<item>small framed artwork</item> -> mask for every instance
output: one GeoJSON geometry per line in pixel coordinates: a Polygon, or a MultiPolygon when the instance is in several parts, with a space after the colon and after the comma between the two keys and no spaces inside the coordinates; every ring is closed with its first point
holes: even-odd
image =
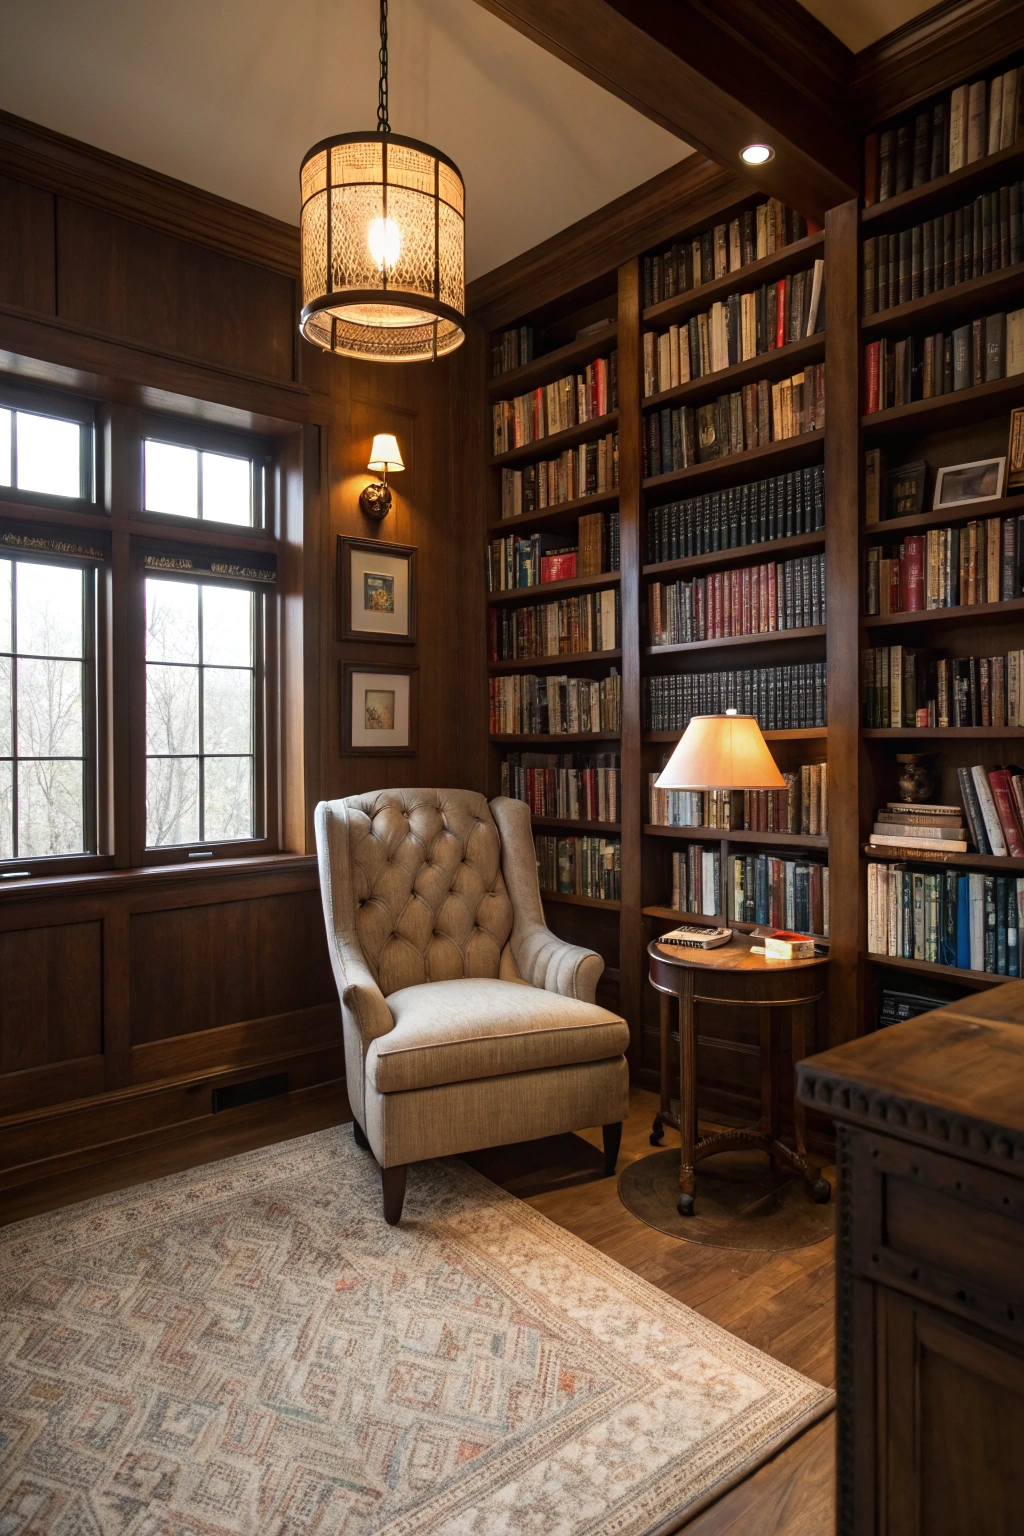
{"type": "Polygon", "coordinates": [[[1024,406],[1011,410],[1008,452],[1008,467],[1007,490],[1016,491],[1024,488],[1024,406]]]}
{"type": "Polygon", "coordinates": [[[375,756],[414,755],[416,751],[417,721],[417,688],[418,668],[397,666],[370,666],[354,663],[342,663],[342,755],[375,756]]]}
{"type": "Polygon", "coordinates": [[[933,505],[935,511],[954,508],[964,504],[999,499],[1003,494],[1006,465],[1006,457],[998,457],[964,464],[942,467],[937,473],[933,505]]]}
{"type": "Polygon", "coordinates": [[[908,463],[891,469],[886,475],[885,481],[886,493],[886,520],[918,515],[923,511],[928,467],[924,460],[908,463]]]}
{"type": "Polygon", "coordinates": [[[415,639],[416,593],[416,547],[338,536],[338,589],[339,639],[346,640],[413,644],[415,639]]]}

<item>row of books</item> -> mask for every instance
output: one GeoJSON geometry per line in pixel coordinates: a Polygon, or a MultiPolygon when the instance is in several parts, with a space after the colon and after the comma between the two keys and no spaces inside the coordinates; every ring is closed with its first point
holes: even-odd
{"type": "Polygon", "coordinates": [[[865,204],[870,206],[952,172],[1016,143],[1024,130],[1021,120],[1020,70],[1013,68],[993,77],[959,85],[930,106],[924,106],[876,134],[869,135],[865,144],[865,204]]]}
{"type": "Polygon", "coordinates": [[[736,292],[680,325],[672,325],[663,333],[644,332],[644,396],[647,397],[726,368],[810,336],[824,329],[824,260],[818,258],[811,267],[746,293],[736,292]]]}
{"type": "Polygon", "coordinates": [[[958,783],[971,839],[978,853],[998,856],[1024,857],[1024,779],[1016,767],[974,765],[957,769],[958,783]]]}
{"type": "Polygon", "coordinates": [[[903,863],[870,863],[867,870],[868,946],[870,953],[1010,977],[1019,975],[1020,933],[1024,923],[1024,877],[961,874],[952,869],[926,871],[909,868],[903,863]]]}
{"type": "Polygon", "coordinates": [[[876,813],[876,820],[869,838],[869,846],[892,852],[897,849],[918,848],[939,856],[966,852],[968,847],[962,809],[958,806],[895,802],[890,802],[876,813]]]}
{"type": "Polygon", "coordinates": [[[523,325],[504,330],[493,342],[491,351],[492,375],[496,376],[513,370],[534,360],[535,352],[535,333],[532,325],[523,325]]]}
{"type": "Polygon", "coordinates": [[[654,731],[683,731],[694,715],[723,714],[728,708],[756,717],[762,730],[784,730],[826,727],[827,715],[826,663],[820,661],[758,668],[696,673],[675,673],[643,678],[643,704],[645,728],[654,731]]]}
{"type": "Polygon", "coordinates": [[[609,574],[619,569],[619,516],[617,512],[589,514],[579,519],[580,541],[578,547],[572,544],[568,535],[562,532],[536,533],[523,536],[509,535],[496,538],[488,543],[486,565],[488,591],[505,591],[536,586],[577,577],[609,574]]]}
{"type": "Polygon", "coordinates": [[[652,563],[696,556],[823,529],[825,512],[824,466],[817,465],[739,486],[678,501],[650,509],[647,515],[647,560],[652,563]]]}
{"type": "Polygon", "coordinates": [[[613,350],[608,359],[598,358],[580,374],[569,375],[508,400],[497,401],[492,405],[493,451],[497,456],[514,448],[527,445],[568,428],[602,417],[617,409],[617,351],[613,350]]]}
{"type": "Polygon", "coordinates": [[[774,382],[763,379],[702,406],[658,409],[647,413],[644,440],[644,475],[666,473],[825,428],[824,364],[814,364],[788,379],[774,382]]]}
{"type": "Polygon", "coordinates": [[[489,607],[489,660],[493,662],[531,659],[617,649],[619,645],[619,590],[613,588],[564,598],[541,604],[506,605],[489,607]]]}
{"type": "Polygon", "coordinates": [[[754,855],[735,855],[732,860],[732,921],[775,926],[795,932],[829,937],[829,872],[827,864],[782,858],[762,853],[754,855]]]}
{"type": "Polygon", "coordinates": [[[710,227],[658,254],[645,256],[643,262],[643,303],[645,308],[737,271],[781,249],[820,227],[810,225],[805,218],[776,199],[772,198],[747,209],[730,221],[710,227]]]}
{"type": "Polygon", "coordinates": [[[865,414],[870,414],[921,399],[930,399],[1024,372],[1024,307],[1009,314],[1000,312],[954,328],[951,334],[937,333],[922,338],[909,336],[896,341],[884,338],[868,344],[865,349],[865,414]]]}
{"type": "Polygon", "coordinates": [[[820,761],[782,772],[787,788],[778,791],[758,790],[735,791],[721,790],[700,791],[659,789],[656,784],[658,772],[649,774],[649,816],[651,825],[695,827],[822,836],[828,834],[827,765],[820,761]]]}
{"type": "Polygon", "coordinates": [[[721,886],[721,849],[690,844],[687,848],[672,852],[670,905],[673,911],[685,914],[720,916],[722,911],[721,886]]]}
{"type": "Polygon", "coordinates": [[[558,457],[529,464],[520,469],[505,467],[501,470],[501,518],[530,514],[565,502],[605,493],[618,487],[619,479],[618,432],[611,432],[596,440],[565,449],[558,457]]]}
{"type": "Polygon", "coordinates": [[[490,733],[495,734],[578,734],[619,731],[621,718],[621,676],[613,669],[607,678],[591,679],[561,675],[549,677],[517,674],[490,679],[490,733]]]}
{"type": "Polygon", "coordinates": [[[619,900],[621,892],[621,845],[619,839],[588,835],[557,836],[535,833],[535,846],[541,892],[577,895],[606,900],[619,900]]]}
{"type": "Polygon", "coordinates": [[[896,549],[886,555],[886,546],[870,546],[866,553],[865,612],[870,615],[922,611],[1019,599],[1024,589],[1024,514],[1017,516],[974,520],[962,527],[938,528],[904,538],[896,549]]]}
{"type": "Polygon", "coordinates": [[[862,653],[862,695],[863,723],[866,728],[1024,727],[1024,652],[1017,650],[991,657],[936,658],[923,651],[902,646],[874,647],[862,653]]]}
{"type": "Polygon", "coordinates": [[[620,762],[619,753],[508,753],[501,765],[501,794],[527,802],[533,815],[613,823],[619,820],[620,762]]]}
{"type": "Polygon", "coordinates": [[[870,237],[862,244],[863,315],[871,315],[1019,263],[1024,258],[1021,183],[1016,181],[976,197],[972,202],[894,234],[870,237]]]}
{"type": "Polygon", "coordinates": [[[825,584],[825,557],[823,553],[776,563],[765,563],[670,583],[652,582],[648,588],[648,612],[651,640],[654,646],[688,644],[706,640],[824,625],[826,621],[825,584]]]}

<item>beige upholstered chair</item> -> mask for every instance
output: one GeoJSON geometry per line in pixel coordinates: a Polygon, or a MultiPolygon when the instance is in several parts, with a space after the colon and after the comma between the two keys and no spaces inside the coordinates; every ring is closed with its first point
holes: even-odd
{"type": "Polygon", "coordinates": [[[627,1023],[593,1002],[604,963],[600,956],[556,938],[543,921],[529,809],[519,801],[460,790],[394,789],[318,804],[315,820],[321,886],[329,947],[342,1008],[347,1084],[358,1144],[371,1150],[381,1168],[385,1218],[394,1225],[401,1217],[408,1163],[600,1124],[604,1129],[606,1172],[614,1172],[623,1120],[628,1112],[627,1023]]]}

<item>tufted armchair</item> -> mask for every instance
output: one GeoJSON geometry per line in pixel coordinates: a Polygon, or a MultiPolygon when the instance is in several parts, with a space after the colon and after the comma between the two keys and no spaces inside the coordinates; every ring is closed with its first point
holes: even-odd
{"type": "Polygon", "coordinates": [[[381,1168],[385,1219],[393,1225],[400,1219],[409,1162],[602,1124],[607,1172],[614,1172],[623,1120],[628,1112],[627,1023],[593,1002],[604,964],[599,955],[558,939],[544,924],[529,811],[523,802],[460,790],[394,789],[318,804],[315,819],[321,888],[330,953],[342,1008],[347,1085],[357,1144],[372,1151],[381,1168]]]}

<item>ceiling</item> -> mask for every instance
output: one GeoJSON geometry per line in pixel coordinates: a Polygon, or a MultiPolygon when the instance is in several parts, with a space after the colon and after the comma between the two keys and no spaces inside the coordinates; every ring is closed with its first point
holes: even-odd
{"type": "MultiPolygon", "coordinates": [[[[374,127],[377,101],[378,10],[374,0],[142,0],[0,0],[0,108],[294,224],[298,222],[298,168],[305,150],[326,135],[374,127]]],[[[469,0],[393,0],[390,11],[390,116],[394,131],[434,143],[459,164],[467,184],[467,278],[491,270],[688,155],[689,148],[469,0]]]]}
{"type": "Polygon", "coordinates": [[[801,0],[802,5],[855,53],[859,51],[932,7],[936,0],[801,0]]]}

